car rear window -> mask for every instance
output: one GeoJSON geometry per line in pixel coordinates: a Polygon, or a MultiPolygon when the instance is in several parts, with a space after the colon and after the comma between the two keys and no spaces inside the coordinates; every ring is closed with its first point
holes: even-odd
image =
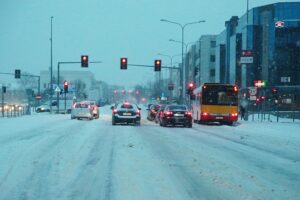
{"type": "Polygon", "coordinates": [[[176,105],[172,106],[169,106],[169,110],[187,110],[187,107],[185,106],[176,105]]]}
{"type": "Polygon", "coordinates": [[[133,109],[133,106],[130,104],[123,104],[122,103],[121,108],[132,109],[133,109]]]}
{"type": "Polygon", "coordinates": [[[88,104],[76,104],[75,108],[88,108],[88,104]]]}

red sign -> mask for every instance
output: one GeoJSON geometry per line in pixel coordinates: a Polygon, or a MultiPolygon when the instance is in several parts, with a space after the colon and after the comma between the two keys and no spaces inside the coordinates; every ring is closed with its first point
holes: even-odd
{"type": "Polygon", "coordinates": [[[42,98],[42,96],[40,95],[38,95],[34,98],[37,100],[41,100],[42,98]]]}
{"type": "Polygon", "coordinates": [[[253,54],[252,50],[242,50],[241,54],[242,52],[242,57],[252,57],[253,55],[253,54]]]}
{"type": "Polygon", "coordinates": [[[276,22],[275,23],[275,27],[278,28],[283,28],[285,24],[284,21],[278,21],[276,22]]]}

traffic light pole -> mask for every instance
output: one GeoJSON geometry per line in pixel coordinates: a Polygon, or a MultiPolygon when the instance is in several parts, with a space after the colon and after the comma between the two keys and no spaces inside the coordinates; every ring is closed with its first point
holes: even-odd
{"type": "Polygon", "coordinates": [[[4,119],[4,86],[2,86],[2,116],[4,119]]]}
{"type": "MultiPolygon", "coordinates": [[[[81,64],[81,62],[58,62],[57,71],[57,87],[59,87],[60,79],[60,65],[65,64],[81,64]]],[[[57,91],[57,113],[59,113],[59,95],[60,95],[57,91]]],[[[100,61],[90,61],[92,62],[88,62],[91,63],[103,63],[100,61]]],[[[52,106],[51,104],[50,106],[52,106]]]]}
{"type": "MultiPolygon", "coordinates": [[[[149,65],[137,64],[126,64],[129,66],[141,67],[145,67],[149,68],[149,67],[153,68],[153,65],[149,65]]],[[[180,68],[169,67],[165,66],[161,66],[161,68],[168,69],[175,69],[180,70],[180,68]]]]}

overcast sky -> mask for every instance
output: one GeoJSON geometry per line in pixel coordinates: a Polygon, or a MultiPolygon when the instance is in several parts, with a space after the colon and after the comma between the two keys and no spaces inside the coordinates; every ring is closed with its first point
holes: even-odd
{"type": "MultiPolygon", "coordinates": [[[[47,70],[50,66],[50,17],[53,16],[53,51],[54,69],[57,69],[57,61],[80,61],[80,55],[85,54],[89,55],[89,60],[101,60],[104,64],[90,64],[89,70],[94,73],[96,79],[105,81],[111,84],[116,84],[130,86],[137,84],[145,83],[149,80],[154,79],[154,73],[153,69],[131,67],[126,71],[119,71],[120,56],[128,57],[128,62],[134,64],[153,64],[154,59],[161,58],[164,65],[168,65],[171,61],[167,58],[158,56],[158,53],[173,55],[181,53],[181,47],[179,43],[169,42],[169,39],[181,40],[181,30],[178,26],[160,21],[162,18],[182,23],[192,22],[199,20],[206,20],[206,23],[188,26],[185,30],[185,42],[196,41],[203,34],[217,34],[224,30],[224,23],[232,16],[242,16],[246,11],[246,0],[123,0],[14,0],[0,0],[0,72],[13,72],[17,68],[37,75],[42,70],[47,70]]],[[[273,0],[249,0],[250,8],[277,2],[273,0]]],[[[79,65],[73,65],[63,66],[62,69],[71,70],[82,70],[79,65]]],[[[180,62],[180,56],[174,60],[180,62]]],[[[0,75],[0,79],[4,79],[4,75],[0,75]]],[[[165,70],[162,76],[166,76],[165,70]]]]}

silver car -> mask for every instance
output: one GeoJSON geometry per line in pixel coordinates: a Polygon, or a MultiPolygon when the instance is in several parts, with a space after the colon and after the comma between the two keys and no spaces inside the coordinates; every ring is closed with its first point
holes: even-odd
{"type": "Polygon", "coordinates": [[[81,119],[86,118],[90,120],[94,119],[93,118],[93,116],[92,109],[91,109],[89,104],[84,102],[79,102],[81,103],[76,103],[74,104],[72,109],[71,112],[71,119],[81,119]]]}

